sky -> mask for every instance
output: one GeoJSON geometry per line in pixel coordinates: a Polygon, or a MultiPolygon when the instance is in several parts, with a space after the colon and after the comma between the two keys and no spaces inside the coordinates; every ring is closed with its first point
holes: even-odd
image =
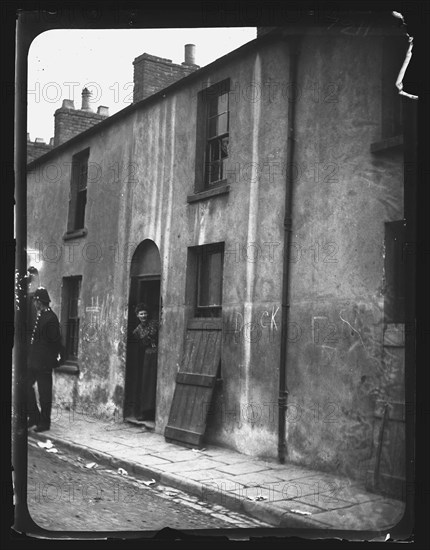
{"type": "Polygon", "coordinates": [[[49,143],[50,138],[54,136],[54,111],[60,108],[64,99],[73,99],[75,108],[81,108],[81,91],[85,86],[92,91],[91,106],[96,113],[98,106],[107,106],[111,115],[126,107],[132,102],[133,80],[133,60],[141,54],[146,53],[169,59],[178,64],[184,62],[184,45],[190,43],[196,45],[196,64],[204,66],[246,43],[256,38],[256,27],[242,27],[238,28],[124,29],[90,30],[50,30],[36,37],[30,47],[28,58],[28,116],[27,129],[33,142],[38,137],[49,143]]]}

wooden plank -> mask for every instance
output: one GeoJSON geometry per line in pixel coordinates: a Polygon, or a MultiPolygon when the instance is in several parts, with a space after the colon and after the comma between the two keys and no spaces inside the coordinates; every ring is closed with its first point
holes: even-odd
{"type": "Polygon", "coordinates": [[[176,385],[170,411],[169,418],[165,431],[165,438],[183,442],[189,444],[200,445],[206,428],[207,414],[213,395],[221,353],[221,340],[222,332],[218,329],[209,330],[203,327],[200,319],[187,332],[184,356],[181,366],[176,378],[176,385]],[[199,435],[198,441],[195,434],[199,435]]]}
{"type": "Polygon", "coordinates": [[[165,429],[165,437],[174,440],[181,441],[198,446],[202,443],[201,442],[202,434],[181,428],[167,426],[165,429]]]}
{"type": "MultiPolygon", "coordinates": [[[[194,386],[183,387],[182,391],[184,392],[185,397],[185,405],[182,411],[182,414],[178,422],[178,426],[194,428],[193,423],[193,412],[198,392],[198,389],[194,386]]],[[[201,372],[209,333],[206,331],[188,331],[189,336],[196,339],[199,334],[200,336],[199,345],[196,353],[194,357],[194,361],[193,365],[190,365],[188,372],[192,372],[199,375],[201,372]]]]}
{"type": "Polygon", "coordinates": [[[185,372],[178,372],[176,379],[176,384],[186,384],[194,386],[201,386],[212,387],[216,381],[216,377],[211,375],[191,373],[185,372]]]}
{"type": "MultiPolygon", "coordinates": [[[[186,336],[184,357],[181,365],[180,366],[180,372],[183,371],[187,372],[192,371],[192,366],[195,362],[195,358],[198,351],[202,336],[202,332],[191,333],[187,332],[186,336]]],[[[187,404],[187,400],[189,397],[185,392],[178,389],[176,385],[169,417],[169,424],[172,416],[172,422],[176,424],[181,413],[180,412],[187,404]]]]}
{"type": "MultiPolygon", "coordinates": [[[[202,346],[202,361],[198,369],[199,372],[207,375],[212,375],[215,379],[219,361],[219,356],[216,352],[217,348],[216,349],[217,336],[221,333],[217,331],[205,332],[205,344],[204,349],[202,346]],[[216,365],[213,364],[217,361],[216,365]]],[[[209,392],[199,388],[194,388],[194,398],[189,410],[188,418],[188,422],[191,428],[196,430],[201,429],[205,430],[207,415],[202,416],[202,409],[205,403],[210,403],[212,399],[213,386],[209,392]]]]}

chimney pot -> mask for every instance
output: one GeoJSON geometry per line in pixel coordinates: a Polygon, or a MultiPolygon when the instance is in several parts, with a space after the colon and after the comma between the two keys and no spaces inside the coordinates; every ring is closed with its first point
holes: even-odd
{"type": "Polygon", "coordinates": [[[188,65],[195,65],[195,48],[196,48],[194,44],[186,44],[185,47],[185,58],[184,63],[188,65]]]}
{"type": "Polygon", "coordinates": [[[27,133],[27,142],[31,142],[30,133],[27,133]]]}
{"type": "Polygon", "coordinates": [[[88,111],[90,111],[91,113],[92,110],[89,104],[89,100],[92,94],[91,93],[87,88],[84,88],[82,91],[82,103],[81,110],[88,111]]]}
{"type": "Polygon", "coordinates": [[[53,147],[54,145],[54,137],[51,137],[49,143],[49,145],[53,147]]]}
{"type": "Polygon", "coordinates": [[[105,106],[99,106],[97,112],[97,114],[104,116],[109,116],[109,108],[105,106]]]}
{"type": "Polygon", "coordinates": [[[73,110],[75,109],[74,105],[74,101],[69,99],[64,99],[62,103],[62,108],[73,109],[73,110]]]}

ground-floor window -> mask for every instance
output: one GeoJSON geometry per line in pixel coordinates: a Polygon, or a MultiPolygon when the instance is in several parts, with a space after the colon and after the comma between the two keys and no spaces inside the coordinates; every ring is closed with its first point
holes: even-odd
{"type": "Polygon", "coordinates": [[[194,261],[194,268],[190,276],[195,278],[195,317],[220,317],[222,310],[222,294],[223,272],[224,248],[224,243],[215,243],[197,247],[192,247],[191,254],[195,256],[194,261]]]}
{"type": "Polygon", "coordinates": [[[62,337],[65,350],[65,361],[78,361],[79,343],[79,300],[82,277],[80,276],[63,277],[62,294],[62,308],[61,312],[62,326],[62,337]]]}

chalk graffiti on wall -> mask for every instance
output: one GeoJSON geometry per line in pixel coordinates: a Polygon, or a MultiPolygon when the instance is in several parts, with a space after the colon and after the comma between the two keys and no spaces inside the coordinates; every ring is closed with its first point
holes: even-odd
{"type": "Polygon", "coordinates": [[[273,304],[270,310],[264,310],[253,315],[250,322],[244,324],[244,317],[241,312],[235,311],[226,317],[223,323],[224,340],[228,340],[230,335],[230,341],[237,343],[244,339],[249,342],[254,343],[262,339],[264,334],[268,337],[269,341],[273,341],[275,334],[278,330],[278,322],[277,317],[280,307],[273,304]]]}

